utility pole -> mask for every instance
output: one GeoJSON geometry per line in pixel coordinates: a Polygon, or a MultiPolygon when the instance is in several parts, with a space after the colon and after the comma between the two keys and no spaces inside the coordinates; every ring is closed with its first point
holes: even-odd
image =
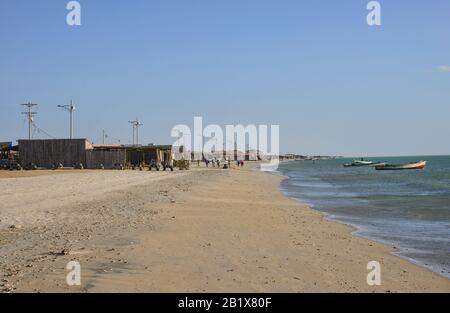
{"type": "Polygon", "coordinates": [[[102,139],[103,145],[105,145],[105,141],[107,136],[105,132],[105,130],[103,130],[102,133],[102,139]]]}
{"type": "Polygon", "coordinates": [[[70,104],[71,105],[58,105],[59,108],[62,108],[68,111],[69,111],[70,115],[70,139],[73,139],[73,113],[75,109],[75,105],[74,107],[73,103],[71,99],[70,104]]]}
{"type": "Polygon", "coordinates": [[[132,141],[134,146],[135,144],[135,133],[136,123],[138,123],[138,121],[136,120],[134,121],[129,121],[130,124],[132,124],[133,132],[133,139],[132,141]]]}
{"type": "Polygon", "coordinates": [[[28,121],[28,139],[31,140],[32,138],[32,132],[31,130],[33,122],[33,116],[37,114],[37,112],[32,112],[32,108],[35,106],[37,106],[38,105],[30,102],[29,102],[25,104],[21,104],[22,106],[26,106],[28,109],[28,111],[26,112],[22,112],[22,114],[27,115],[28,121]]]}
{"type": "Polygon", "coordinates": [[[138,121],[138,119],[135,120],[137,121],[135,125],[136,127],[136,144],[139,145],[139,127],[144,125],[138,121]]]}
{"type": "Polygon", "coordinates": [[[132,124],[133,130],[133,145],[138,145],[139,143],[139,127],[142,126],[143,126],[143,124],[139,122],[140,121],[136,118],[137,119],[133,121],[129,121],[130,124],[132,124]]]}

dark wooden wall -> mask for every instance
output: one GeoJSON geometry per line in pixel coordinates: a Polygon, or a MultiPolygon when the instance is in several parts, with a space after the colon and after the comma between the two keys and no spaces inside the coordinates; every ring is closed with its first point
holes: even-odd
{"type": "Polygon", "coordinates": [[[54,139],[50,140],[19,140],[19,154],[20,162],[24,167],[32,163],[36,164],[38,167],[51,168],[55,165],[61,164],[68,167],[78,163],[86,164],[86,151],[87,141],[84,139],[54,139]]]}
{"type": "Polygon", "coordinates": [[[126,164],[126,150],[118,150],[102,151],[90,150],[86,152],[86,168],[91,169],[99,169],[102,163],[105,169],[113,169],[115,166],[115,164],[122,164],[124,167],[126,164]]]}
{"type": "Polygon", "coordinates": [[[61,164],[65,167],[70,167],[82,163],[85,168],[90,169],[98,169],[102,163],[105,169],[113,169],[115,164],[120,164],[124,165],[129,164],[138,165],[142,163],[148,164],[153,160],[160,162],[164,161],[164,155],[167,154],[166,158],[171,158],[171,146],[148,146],[140,148],[127,148],[107,150],[94,150],[91,144],[85,139],[52,139],[48,140],[19,140],[19,148],[20,162],[22,166],[27,166],[33,163],[39,167],[48,168],[61,164]]]}

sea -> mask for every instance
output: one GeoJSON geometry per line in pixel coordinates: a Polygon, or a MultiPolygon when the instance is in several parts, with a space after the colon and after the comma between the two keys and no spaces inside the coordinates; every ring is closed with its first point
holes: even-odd
{"type": "Polygon", "coordinates": [[[275,173],[285,177],[281,185],[282,191],[288,196],[307,204],[312,208],[326,214],[329,219],[354,226],[357,235],[394,246],[398,249],[397,255],[417,264],[428,268],[450,279],[450,156],[415,156],[413,157],[400,157],[366,158],[373,161],[386,162],[395,164],[426,160],[428,164],[425,170],[398,171],[377,171],[373,168],[365,167],[344,168],[343,163],[351,163],[353,159],[338,159],[311,161],[290,161],[281,163],[275,173]]]}

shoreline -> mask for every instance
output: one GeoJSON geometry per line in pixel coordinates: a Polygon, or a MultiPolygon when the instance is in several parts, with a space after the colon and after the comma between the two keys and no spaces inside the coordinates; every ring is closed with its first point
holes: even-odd
{"type": "MultiPolygon", "coordinates": [[[[368,236],[365,236],[359,233],[364,230],[362,228],[356,225],[346,222],[342,221],[337,217],[333,217],[332,213],[329,213],[315,209],[311,206],[307,204],[301,199],[289,196],[283,189],[281,185],[282,181],[291,179],[290,177],[277,170],[275,171],[263,171],[262,172],[273,175],[276,177],[281,177],[282,179],[280,182],[279,189],[282,194],[287,198],[297,201],[301,205],[307,206],[306,208],[318,213],[322,216],[325,221],[332,223],[336,223],[344,226],[348,228],[350,235],[375,243],[384,245],[392,251],[388,252],[393,256],[399,258],[423,269],[428,271],[433,274],[436,274],[442,278],[450,280],[450,278],[432,267],[433,266],[428,266],[424,263],[412,258],[400,254],[405,251],[400,247],[395,246],[393,243],[368,236]]],[[[280,166],[283,162],[284,163],[292,162],[296,160],[288,160],[280,162],[280,166]]],[[[261,171],[258,167],[254,169],[258,171],[261,171]]]]}
{"type": "MultiPolygon", "coordinates": [[[[390,253],[394,256],[398,257],[420,267],[438,275],[446,279],[450,280],[450,274],[445,274],[442,268],[438,267],[433,267],[432,265],[428,265],[424,262],[401,254],[407,252],[408,248],[401,246],[401,243],[397,243],[391,242],[367,235],[361,233],[365,231],[363,227],[344,221],[340,220],[339,217],[334,216],[334,215],[323,210],[317,209],[306,203],[302,199],[289,196],[287,192],[282,188],[281,183],[279,188],[283,195],[289,198],[299,202],[301,204],[305,205],[310,209],[323,215],[325,220],[347,226],[351,229],[350,231],[351,235],[374,242],[382,244],[391,247],[392,251],[390,253]]],[[[267,172],[276,176],[283,177],[283,181],[291,178],[285,175],[279,171],[274,172],[267,172]]]]}
{"type": "MultiPolygon", "coordinates": [[[[450,281],[427,269],[420,267],[392,254],[392,247],[351,234],[351,226],[327,220],[322,213],[284,195],[280,188],[281,177],[255,170],[252,163],[244,168],[226,170],[198,168],[194,165],[191,171],[161,174],[146,172],[86,172],[69,175],[53,175],[11,180],[11,184],[39,184],[45,191],[45,184],[56,179],[74,182],[86,181],[90,184],[114,184],[114,180],[125,185],[113,191],[108,188],[95,195],[92,186],[86,186],[79,193],[77,187],[72,191],[78,195],[63,205],[53,206],[56,195],[47,195],[37,207],[22,214],[34,214],[39,218],[23,224],[20,229],[0,229],[0,278],[8,281],[1,286],[5,292],[278,292],[450,292],[450,281]],[[70,287],[65,284],[67,262],[76,259],[82,265],[82,286],[70,287]],[[382,286],[367,286],[367,262],[378,260],[382,267],[382,286]],[[133,184],[137,176],[141,181],[133,184]]],[[[10,207],[11,211],[18,220],[19,208],[10,207]]]]}

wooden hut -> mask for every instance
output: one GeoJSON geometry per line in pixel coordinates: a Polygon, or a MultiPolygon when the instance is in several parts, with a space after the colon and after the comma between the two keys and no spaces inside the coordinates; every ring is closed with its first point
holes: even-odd
{"type": "Polygon", "coordinates": [[[126,164],[126,155],[123,150],[115,149],[110,149],[106,151],[102,150],[97,151],[91,143],[85,139],[47,139],[43,140],[39,139],[37,140],[19,140],[19,159],[22,166],[27,166],[31,164],[44,168],[53,168],[59,165],[66,167],[82,164],[84,168],[89,168],[91,169],[100,168],[102,164],[104,168],[114,168],[115,164],[126,164]]]}

